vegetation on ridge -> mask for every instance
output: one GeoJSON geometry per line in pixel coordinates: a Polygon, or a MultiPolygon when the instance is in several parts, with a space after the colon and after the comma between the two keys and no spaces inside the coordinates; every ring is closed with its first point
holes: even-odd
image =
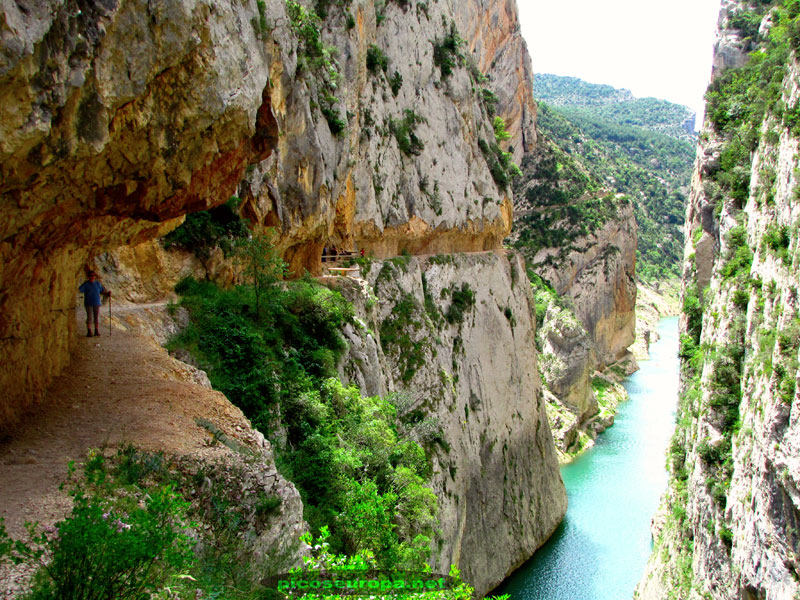
{"type": "Polygon", "coordinates": [[[422,444],[430,442],[428,427],[419,425],[402,398],[362,397],[357,388],[341,386],[335,366],[346,346],[339,329],[353,318],[353,307],[338,293],[307,279],[263,287],[260,312],[254,311],[255,293],[252,285],[223,290],[211,283],[186,279],[176,289],[191,317],[191,324],[168,345],[187,350],[208,374],[214,388],[223,392],[274,443],[281,472],[298,486],[304,499],[305,516],[315,532],[330,526],[332,547],[341,552],[371,551],[382,565],[418,568],[426,562],[436,525],[437,504],[435,496],[425,484],[432,472],[422,444]]]}
{"type": "Polygon", "coordinates": [[[535,97],[569,116],[584,117],[624,126],[634,126],[681,140],[693,142],[696,136],[689,126],[694,124],[694,114],[688,107],[655,98],[637,98],[628,90],[614,88],[608,85],[592,84],[573,77],[565,77],[548,74],[536,74],[534,81],[535,97]]]}
{"type": "MultiPolygon", "coordinates": [[[[550,224],[536,222],[525,216],[528,211],[546,213],[549,206],[569,203],[577,207],[603,189],[627,195],[632,202],[638,227],[637,273],[644,278],[676,276],[679,272],[683,244],[682,235],[683,209],[689,185],[694,155],[692,144],[688,141],[656,132],[665,115],[685,115],[687,108],[660,101],[665,107],[664,114],[657,113],[652,123],[642,121],[648,113],[643,109],[636,120],[611,113],[626,93],[606,86],[597,86],[576,80],[564,90],[554,84],[571,79],[552,76],[537,77],[536,86],[542,80],[549,100],[561,106],[555,107],[540,101],[538,125],[542,140],[534,154],[523,161],[524,176],[516,183],[515,194],[519,215],[519,235],[528,239],[517,244],[529,255],[541,247],[528,241],[537,239],[537,231],[543,234],[550,224]],[[593,93],[603,99],[593,103],[593,93]]],[[[580,221],[567,221],[572,226],[580,221]]]]}

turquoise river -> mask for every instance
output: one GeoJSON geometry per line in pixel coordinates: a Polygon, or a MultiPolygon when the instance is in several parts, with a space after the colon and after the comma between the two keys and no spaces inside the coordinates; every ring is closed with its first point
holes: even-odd
{"type": "Polygon", "coordinates": [[[650,347],[651,359],[640,363],[640,369],[623,383],[631,399],[621,405],[614,426],[601,434],[593,447],[571,463],[561,468],[568,495],[568,510],[564,520],[550,540],[526,563],[492,593],[511,594],[512,600],[630,600],[651,551],[650,523],[666,485],[665,454],[674,425],[678,385],[678,318],[672,317],[660,320],[658,331],[661,339],[650,347]]]}

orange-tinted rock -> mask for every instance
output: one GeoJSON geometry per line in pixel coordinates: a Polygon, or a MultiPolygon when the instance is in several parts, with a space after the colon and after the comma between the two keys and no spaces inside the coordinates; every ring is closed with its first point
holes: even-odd
{"type": "Polygon", "coordinates": [[[0,66],[0,100],[5,108],[0,116],[0,259],[0,303],[3,368],[0,385],[5,392],[0,408],[0,429],[41,396],[44,388],[65,364],[75,325],[74,309],[83,266],[96,254],[122,244],[137,244],[164,233],[162,224],[183,214],[222,203],[234,192],[248,164],[265,159],[273,149],[278,132],[269,106],[267,50],[255,38],[247,8],[235,4],[172,2],[157,9],[135,2],[88,3],[81,11],[56,2],[41,3],[25,14],[4,8],[14,36],[3,39],[4,58],[0,66]],[[228,44],[230,38],[241,38],[240,44],[228,44]]]}

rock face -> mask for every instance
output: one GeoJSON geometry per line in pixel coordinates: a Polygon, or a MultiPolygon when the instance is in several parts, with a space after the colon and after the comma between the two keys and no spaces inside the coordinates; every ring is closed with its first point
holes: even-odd
{"type": "Polygon", "coordinates": [[[747,55],[753,48],[753,43],[751,39],[747,38],[744,32],[728,25],[731,17],[738,12],[742,12],[742,4],[736,0],[722,0],[717,29],[712,67],[712,78],[730,68],[742,67],[747,60],[747,55]]]}
{"type": "Polygon", "coordinates": [[[112,251],[101,254],[88,264],[97,272],[102,283],[114,292],[114,303],[148,303],[175,298],[174,287],[182,279],[190,276],[200,280],[206,279],[214,281],[223,286],[241,283],[240,272],[232,261],[224,256],[223,251],[218,247],[211,250],[208,258],[202,259],[190,252],[178,249],[165,250],[159,240],[150,240],[136,246],[122,246],[112,251]]]}
{"type": "Polygon", "coordinates": [[[635,274],[637,227],[632,204],[627,197],[607,192],[584,163],[579,151],[566,151],[540,131],[537,148],[526,153],[522,163],[522,176],[515,181],[515,228],[510,239],[526,256],[536,286],[537,334],[542,379],[547,389],[550,421],[562,458],[566,458],[587,444],[603,426],[613,422],[613,409],[620,394],[598,394],[609,389],[610,382],[595,379],[597,375],[613,367],[616,372],[611,379],[637,368],[628,348],[634,341],[636,291],[635,274]],[[608,395],[608,402],[601,406],[599,395],[608,395]]]}
{"type": "MultiPolygon", "coordinates": [[[[800,513],[800,480],[797,379],[799,318],[798,301],[798,271],[797,134],[768,109],[756,125],[752,154],[734,166],[749,179],[744,194],[731,193],[723,176],[731,170],[722,159],[740,142],[717,123],[708,119],[695,168],[692,193],[687,211],[683,291],[681,396],[676,433],[670,451],[671,479],[654,533],[655,549],[637,592],[637,598],[712,598],[716,600],[791,599],[800,595],[800,567],[797,560],[800,513]]],[[[796,107],[800,92],[800,67],[790,54],[778,72],[782,78],[781,102],[796,107]]],[[[722,12],[720,39],[742,39],[742,31],[731,31],[731,13],[751,8],[727,1],[722,12]]],[[[727,47],[719,46],[716,78],[744,63],[730,58],[727,47]]],[[[762,30],[769,25],[769,15],[763,15],[762,30]]]]}
{"type": "Polygon", "coordinates": [[[587,446],[596,435],[612,423],[617,403],[627,397],[621,388],[614,387],[615,393],[608,396],[608,402],[599,403],[598,394],[608,386],[596,379],[599,374],[611,369],[609,382],[619,383],[619,374],[629,374],[638,368],[629,348],[634,340],[636,292],[635,275],[636,241],[636,224],[630,202],[624,201],[615,215],[593,232],[575,237],[564,248],[545,248],[536,253],[530,263],[535,273],[553,286],[554,296],[542,290],[537,292],[537,311],[544,310],[537,334],[542,378],[548,393],[550,422],[562,459],[566,460],[587,446]],[[594,383],[599,383],[600,389],[593,389],[594,383]]]}
{"type": "Polygon", "coordinates": [[[373,263],[363,288],[342,278],[340,288],[354,303],[366,327],[349,332],[350,354],[342,364],[342,375],[367,393],[400,392],[410,398],[406,411],[421,410],[425,417],[411,431],[434,452],[434,487],[439,500],[441,539],[434,541],[435,571],[446,573],[450,565],[457,562],[465,580],[470,581],[483,596],[524,561],[551,535],[566,511],[566,497],[545,412],[537,370],[531,290],[523,274],[524,263],[516,254],[483,253],[468,255],[441,255],[428,258],[403,258],[373,263]]]}
{"type": "Polygon", "coordinates": [[[542,350],[540,360],[541,371],[548,388],[561,402],[575,409],[577,422],[581,422],[597,413],[598,405],[590,386],[590,380],[596,360],[593,343],[583,326],[576,318],[572,311],[552,304],[547,307],[541,330],[537,332],[541,341],[542,350]]]}
{"type": "Polygon", "coordinates": [[[625,358],[634,339],[636,289],[635,278],[636,243],[636,225],[631,204],[626,200],[621,206],[615,218],[610,219],[599,229],[578,239],[567,248],[546,248],[537,253],[533,260],[537,273],[552,284],[558,294],[571,300],[575,314],[583,325],[594,344],[597,357],[596,368],[602,369],[625,358]]]}
{"type": "Polygon", "coordinates": [[[499,100],[497,110],[505,119],[508,131],[511,135],[510,143],[515,162],[520,163],[525,152],[533,151],[537,138],[535,123],[537,109],[533,94],[533,70],[525,41],[522,36],[516,5],[512,2],[499,2],[492,0],[480,0],[462,4],[456,14],[458,28],[462,32],[481,72],[489,76],[491,89],[495,90],[499,100]]]}
{"type": "MultiPolygon", "coordinates": [[[[368,1],[353,3],[347,13],[331,6],[322,28],[324,42],[335,47],[341,79],[336,96],[339,102],[332,110],[345,128],[336,135],[316,107],[325,93],[319,77],[289,62],[282,85],[273,87],[273,105],[281,136],[277,153],[249,173],[240,190],[246,216],[260,225],[275,227],[281,235],[280,246],[292,271],[319,273],[321,253],[325,245],[347,250],[361,249],[377,257],[394,256],[405,250],[413,254],[498,249],[511,227],[511,192],[495,183],[489,168],[492,156],[481,149],[481,142],[495,142],[489,113],[493,109],[482,94],[479,70],[466,68],[457,39],[463,11],[473,11],[472,3],[429,2],[418,8],[397,1],[380,6],[368,1]],[[442,49],[446,43],[457,46],[457,54],[442,49]],[[453,61],[449,72],[441,66],[445,60],[453,61]],[[348,14],[354,26],[347,29],[348,14]]],[[[498,83],[498,96],[512,97],[531,84],[506,78],[498,83]]],[[[509,54],[525,51],[518,32],[508,34],[509,54]]],[[[303,51],[299,48],[297,62],[304,65],[303,51]]],[[[525,65],[526,53],[513,59],[525,65]]],[[[502,52],[498,45],[484,50],[502,52]]],[[[513,133],[521,139],[522,129],[513,133]]]]}
{"type": "Polygon", "coordinates": [[[0,385],[6,391],[0,409],[0,426],[4,426],[41,395],[48,382],[66,363],[74,321],[72,314],[80,268],[88,258],[109,247],[146,240],[166,231],[161,223],[225,199],[235,188],[249,163],[261,161],[271,153],[277,133],[268,95],[269,49],[257,40],[251,21],[257,14],[255,3],[171,2],[153,8],[145,2],[110,0],[96,3],[43,1],[24,8],[14,4],[4,4],[0,59],[0,99],[4,108],[0,122],[0,210],[3,224],[0,228],[0,303],[4,370],[0,385]]]}
{"type": "Polygon", "coordinates": [[[533,143],[528,57],[519,32],[514,4],[496,3],[498,7],[447,2],[411,5],[354,0],[345,7],[331,6],[324,21],[310,23],[320,33],[324,53],[299,33],[299,13],[288,14],[283,0],[243,1],[170,0],[156,7],[141,0],[106,0],[94,3],[47,1],[31,5],[3,4],[0,31],[0,170],[0,259],[0,341],[4,366],[0,386],[8,391],[0,404],[0,428],[7,429],[17,416],[40,397],[48,382],[64,367],[74,335],[72,313],[81,269],[91,257],[122,244],[137,244],[165,233],[182,214],[220,204],[237,191],[245,199],[244,212],[255,224],[277,228],[282,252],[295,272],[319,272],[321,250],[326,244],[388,256],[407,250],[413,253],[485,250],[500,247],[511,226],[511,193],[489,171],[498,160],[489,147],[494,141],[489,104],[480,87],[492,88],[500,100],[499,114],[507,118],[516,149],[533,143]],[[469,41],[478,65],[494,64],[495,82],[475,84],[483,76],[462,58],[457,27],[485,31],[475,19],[485,8],[496,17],[497,30],[486,42],[469,41]]]}

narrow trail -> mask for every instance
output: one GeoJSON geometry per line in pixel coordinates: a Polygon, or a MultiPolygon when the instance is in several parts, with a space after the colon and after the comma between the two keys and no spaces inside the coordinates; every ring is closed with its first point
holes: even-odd
{"type": "MultiPolygon", "coordinates": [[[[57,488],[66,476],[69,461],[81,462],[90,448],[113,446],[130,442],[141,448],[179,454],[202,453],[207,447],[208,433],[194,423],[197,416],[209,419],[224,431],[233,435],[247,428],[246,419],[221,394],[201,385],[200,372],[174,359],[147,333],[153,312],[164,311],[162,302],[150,305],[116,307],[110,337],[107,311],[101,318],[101,336],[78,338],[69,367],[53,383],[38,409],[25,417],[10,438],[0,442],[0,512],[11,535],[21,536],[25,521],[37,521],[44,525],[52,524],[65,516],[70,509],[70,499],[57,488]]],[[[82,307],[78,312],[79,332],[84,331],[82,307]]]]}

